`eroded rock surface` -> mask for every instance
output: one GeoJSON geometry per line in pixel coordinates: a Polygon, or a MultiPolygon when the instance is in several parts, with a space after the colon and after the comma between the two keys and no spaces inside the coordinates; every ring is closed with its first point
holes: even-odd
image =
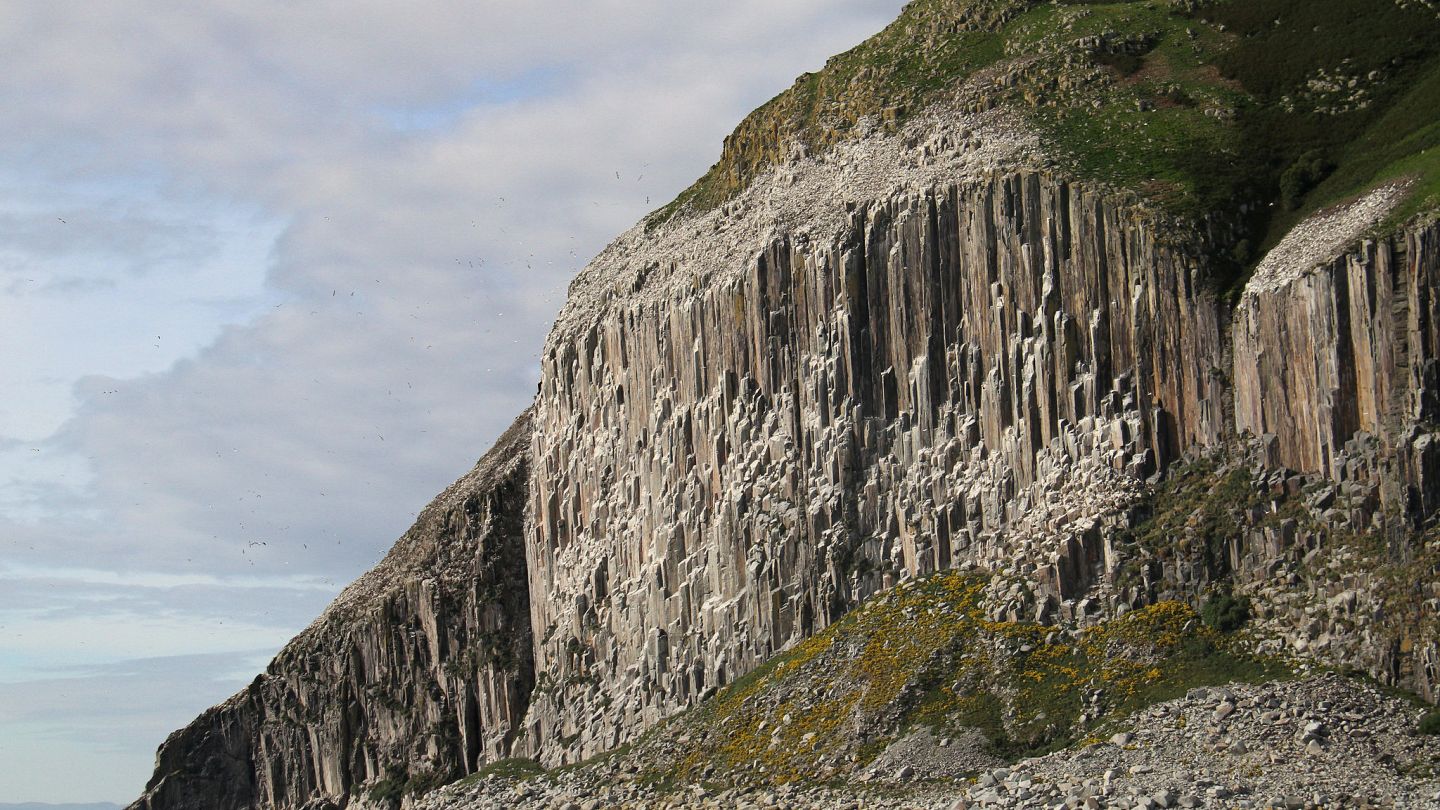
{"type": "Polygon", "coordinates": [[[1041,598],[1073,606],[1105,564],[1102,524],[1134,499],[1140,482],[1191,447],[1215,444],[1225,434],[1223,307],[1207,287],[1193,245],[1167,243],[1141,209],[1040,170],[996,171],[1009,158],[981,159],[994,132],[978,121],[966,137],[905,147],[907,135],[871,138],[833,156],[788,168],[725,213],[628,234],[580,277],[548,345],[537,403],[529,546],[534,602],[537,667],[562,693],[541,688],[528,718],[527,750],[550,762],[600,753],[837,618],[861,600],[900,579],[975,561],[991,568],[1029,560],[1041,598]],[[728,267],[707,252],[658,251],[706,229],[731,230],[728,267]],[[808,173],[838,177],[835,194],[879,193],[819,209],[810,193],[791,198],[789,187],[811,188],[808,173]],[[857,181],[846,172],[902,179],[901,186],[857,181]],[[927,172],[925,166],[960,166],[960,175],[927,172]]]}
{"type": "Polygon", "coordinates": [[[1383,239],[1367,239],[1352,251],[1336,257],[1316,255],[1314,265],[1293,257],[1290,270],[1264,268],[1248,285],[1237,310],[1233,330],[1236,429],[1243,432],[1274,435],[1272,463],[1307,472],[1322,472],[1338,482],[1347,479],[1345,443],[1360,433],[1383,438],[1403,468],[1400,475],[1415,488],[1413,508],[1428,514],[1435,510],[1434,461],[1428,442],[1402,439],[1409,424],[1433,422],[1440,413],[1440,383],[1437,372],[1440,263],[1440,228],[1433,224],[1383,239]]]}
{"type": "Polygon", "coordinates": [[[131,810],[240,810],[244,808],[334,808],[362,799],[376,787],[445,783],[508,751],[534,682],[523,547],[521,541],[531,417],[524,413],[475,468],[434,500],[378,566],[346,589],[315,623],[291,642],[250,686],[174,734],[160,748],[155,776],[131,810]]]}
{"type": "Polygon", "coordinates": [[[1415,734],[1418,708],[1371,688],[1332,674],[1298,682],[1196,689],[1180,699],[1159,704],[1130,718],[1124,730],[1105,742],[1029,760],[983,775],[952,807],[1020,808],[1074,804],[1079,807],[1370,808],[1428,808],[1440,801],[1440,780],[1432,771],[1440,756],[1440,738],[1415,734]]]}
{"type": "Polygon", "coordinates": [[[252,685],[168,740],[141,808],[362,806],[374,792],[382,805],[514,754],[567,763],[616,747],[834,621],[871,595],[905,579],[956,566],[997,573],[995,617],[1081,625],[1169,597],[1193,602],[1227,581],[1257,599],[1268,645],[1363,669],[1432,697],[1440,677],[1432,583],[1398,602],[1386,594],[1398,572],[1423,578],[1432,547],[1405,540],[1434,513],[1440,457],[1433,433],[1440,337],[1434,312],[1440,226],[1424,223],[1293,272],[1264,274],[1241,298],[1234,316],[1210,287],[1205,234],[1175,230],[1128,197],[1075,183],[1047,168],[1024,131],[997,116],[936,118],[894,135],[877,135],[777,169],[726,208],[627,233],[581,275],[547,345],[537,404],[470,473],[433,503],[382,565],[355,584],[252,685]],[[1179,458],[1200,458],[1247,435],[1262,449],[1251,478],[1249,510],[1215,559],[1167,558],[1121,539],[1145,518],[1146,482],[1179,458]],[[1356,532],[1394,537],[1366,567],[1342,540],[1356,532]],[[1305,521],[1283,516],[1282,494],[1305,503],[1305,521]],[[1403,622],[1382,619],[1394,604],[1414,606],[1403,622]]]}
{"type": "MultiPolygon", "coordinates": [[[[1440,672],[1432,599],[1419,592],[1408,621],[1355,626],[1360,613],[1386,614],[1386,573],[1366,569],[1338,539],[1350,532],[1406,533],[1433,514],[1440,463],[1431,429],[1440,344],[1433,313],[1440,226],[1423,224],[1296,272],[1265,275],[1241,297],[1235,317],[1210,289],[1203,234],[1179,235],[1127,197],[1073,183],[1043,166],[1023,132],[996,116],[935,120],[895,135],[876,136],[777,170],[728,208],[627,234],[582,274],[548,343],[537,405],[473,471],[435,501],[382,565],[354,585],[251,686],[167,741],[141,808],[320,806],[417,793],[508,755],[534,755],[549,764],[585,759],[627,741],[901,580],[956,566],[997,573],[995,617],[1080,625],[1169,597],[1195,602],[1225,581],[1256,597],[1274,649],[1306,652],[1433,695],[1440,672]],[[1259,500],[1224,551],[1223,563],[1160,559],[1117,540],[1144,518],[1145,482],[1177,459],[1202,457],[1243,434],[1257,434],[1255,485],[1306,499],[1309,522],[1271,518],[1284,499],[1259,500]]],[[[1380,554],[1408,572],[1430,552],[1402,541],[1380,554]]]]}

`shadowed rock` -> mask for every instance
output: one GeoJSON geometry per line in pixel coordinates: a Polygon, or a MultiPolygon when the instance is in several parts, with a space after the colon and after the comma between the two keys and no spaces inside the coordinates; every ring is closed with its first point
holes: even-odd
{"type": "Polygon", "coordinates": [[[263,673],[245,689],[174,734],[160,747],[155,775],[132,810],[340,807],[364,784],[443,784],[508,751],[534,684],[529,622],[529,597],[521,537],[531,416],[523,414],[474,468],[432,502],[379,565],[346,589],[314,624],[287,645],[263,673]]]}

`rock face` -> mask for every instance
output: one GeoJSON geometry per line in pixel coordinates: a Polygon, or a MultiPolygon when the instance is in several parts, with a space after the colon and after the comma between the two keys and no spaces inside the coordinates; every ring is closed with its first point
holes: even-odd
{"type": "Polygon", "coordinates": [[[313,625],[291,642],[249,687],[171,736],[158,752],[156,774],[131,810],[349,807],[371,790],[398,796],[405,786],[441,785],[508,751],[535,682],[521,529],[527,480],[530,416],[522,415],[477,466],[433,501],[380,565],[346,589],[313,625]]]}
{"type": "MultiPolygon", "coordinates": [[[[475,469],[439,497],[379,567],[354,584],[247,689],[172,736],[160,750],[156,775],[135,809],[381,807],[510,755],[534,756],[549,764],[586,758],[630,739],[900,580],[947,568],[974,567],[1008,576],[1000,617],[1081,623],[1161,598],[1194,598],[1221,573],[1258,597],[1278,570],[1298,571],[1330,537],[1267,520],[1263,509],[1233,541],[1224,573],[1127,558],[1112,539],[1131,524],[1144,481],[1175,461],[1255,433],[1279,490],[1340,486],[1351,510],[1313,510],[1338,531],[1405,531],[1433,514],[1440,450],[1425,425],[1434,417],[1440,335],[1434,313],[1440,224],[1421,225],[1340,255],[1293,253],[1289,272],[1258,274],[1232,313],[1208,286],[1204,236],[1181,235],[1125,196],[1092,189],[1045,170],[996,119],[931,121],[771,173],[725,209],[624,235],[579,278],[547,345],[538,400],[475,469]],[[1115,576],[1125,565],[1145,571],[1143,585],[1121,587],[1115,576]]],[[[1275,596],[1271,626],[1332,629],[1276,639],[1435,695],[1440,659],[1435,640],[1393,625],[1346,637],[1356,611],[1382,611],[1379,582],[1352,571],[1305,585],[1329,613],[1275,596]]],[[[1434,627],[1433,600],[1420,593],[1414,627],[1434,627]]]]}
{"type": "Polygon", "coordinates": [[[1091,527],[1125,500],[1133,484],[1190,447],[1218,442],[1223,430],[1221,306],[1200,281],[1200,266],[1182,250],[1158,243],[1153,225],[1117,201],[1046,174],[1023,172],[895,194],[853,205],[838,239],[816,243],[787,232],[758,246],[745,271],[698,289],[614,301],[589,324],[561,322],[544,359],[535,435],[529,543],[534,609],[538,667],[553,683],[579,679],[592,685],[554,700],[543,688],[530,715],[529,749],[552,761],[597,753],[835,619],[867,596],[903,578],[971,562],[992,566],[1025,555],[1049,562],[1056,601],[1078,596],[1099,547],[1091,527]]]}
{"type": "MultiPolygon", "coordinates": [[[[1234,323],[1235,417],[1238,431],[1275,436],[1273,462],[1303,472],[1321,472],[1336,480],[1346,479],[1344,444],[1360,432],[1397,442],[1409,422],[1433,422],[1440,413],[1440,381],[1437,376],[1440,303],[1434,299],[1440,280],[1440,229],[1433,225],[1379,240],[1367,240],[1354,250],[1287,279],[1267,278],[1258,273],[1242,298],[1234,323]]],[[[1423,497],[1426,460],[1407,465],[1406,478],[1418,485],[1416,497],[1423,497]]],[[[1415,506],[1428,514],[1435,504],[1423,500],[1415,506]]]]}
{"type": "MultiPolygon", "coordinates": [[[[1013,615],[1083,620],[1088,589],[1110,582],[1120,563],[1105,530],[1125,524],[1140,482],[1183,454],[1211,449],[1238,435],[1265,435],[1269,465],[1371,484],[1378,498],[1353,530],[1379,530],[1382,507],[1405,506],[1416,521],[1432,513],[1437,451],[1425,425],[1435,402],[1437,227],[1420,228],[1334,256],[1387,212],[1404,190],[1360,201],[1302,228],[1263,265],[1243,296],[1229,341],[1230,312],[1207,287],[1204,239],[1176,237],[1131,202],[1026,167],[1026,157],[1000,154],[984,165],[947,163],[946,150],[984,153],[994,121],[924,122],[930,141],[907,152],[922,134],[874,139],[763,179],[728,208],[682,225],[628,233],[578,279],[547,347],[536,413],[529,549],[537,663],[544,682],[528,715],[524,752],[554,764],[605,751],[830,622],[873,593],[902,579],[949,567],[1026,568],[1013,615]],[[1377,436],[1385,452],[1346,452],[1346,443],[1377,436]],[[822,193],[834,185],[859,198],[826,201],[822,193]]],[[[1262,579],[1272,561],[1241,537],[1228,572],[1242,581],[1262,579]]],[[[1131,608],[1162,591],[1149,594],[1111,601],[1131,608]]],[[[1426,678],[1401,679],[1428,694],[1426,678]]]]}
{"type": "MultiPolygon", "coordinates": [[[[1113,538],[1133,524],[1144,482],[1173,462],[1253,433],[1266,453],[1261,476],[1283,492],[1335,485],[1349,511],[1312,503],[1319,523],[1343,531],[1405,533],[1434,514],[1440,449],[1427,426],[1435,416],[1440,224],[1420,225],[1341,254],[1349,241],[1286,251],[1284,272],[1259,272],[1232,312],[1209,287],[1206,236],[1179,231],[1125,196],[1088,187],[1043,168],[1024,132],[996,117],[932,119],[773,171],[724,208],[627,233],[580,276],[546,347],[537,402],[471,472],[431,504],[381,565],[352,586],[248,688],[177,733],[160,749],[156,775],[136,809],[384,806],[509,755],[535,756],[550,765],[584,758],[621,744],[901,580],[952,567],[1003,573],[1000,617],[1080,623],[1164,597],[1196,599],[1222,575],[1259,597],[1281,567],[1298,583],[1332,533],[1274,523],[1262,508],[1233,540],[1222,572],[1126,557],[1113,538]],[[1139,586],[1116,581],[1124,566],[1142,571],[1139,586]]],[[[1271,626],[1314,629],[1275,642],[1353,663],[1433,696],[1440,669],[1435,638],[1404,629],[1434,627],[1434,598],[1419,593],[1414,620],[1346,636],[1356,611],[1383,612],[1382,581],[1351,572],[1303,581],[1327,612],[1272,596],[1271,626]]],[[[1401,543],[1387,553],[1412,564],[1417,553],[1401,543]]],[[[1382,206],[1353,221],[1373,224],[1382,206]]]]}
{"type": "Polygon", "coordinates": [[[1335,806],[1417,808],[1434,807],[1440,782],[1420,767],[1413,776],[1387,763],[1425,763],[1440,755],[1440,741],[1413,733],[1413,707],[1374,688],[1330,674],[1309,680],[1253,686],[1193,689],[1183,698],[1162,703],[1132,717],[1109,742],[1035,758],[998,770],[962,795],[973,806],[1016,808],[1063,805],[1073,798],[1077,807],[1093,797],[1097,806],[1204,807],[1276,807],[1335,806]]]}
{"type": "Polygon", "coordinates": [[[1366,670],[1390,683],[1405,685],[1433,702],[1440,694],[1440,549],[1433,532],[1416,532],[1432,524],[1440,501],[1440,448],[1434,426],[1440,407],[1440,319],[1440,223],[1431,221],[1381,239],[1367,239],[1347,253],[1304,265],[1279,283],[1257,275],[1239,302],[1233,326],[1235,413],[1237,430],[1263,437],[1264,458],[1274,490],[1296,496],[1304,492],[1309,521],[1283,520],[1252,530],[1233,547],[1235,579],[1256,594],[1263,610],[1288,630],[1286,647],[1366,670]],[[1281,570],[1296,572],[1277,589],[1274,575],[1281,570]]]}

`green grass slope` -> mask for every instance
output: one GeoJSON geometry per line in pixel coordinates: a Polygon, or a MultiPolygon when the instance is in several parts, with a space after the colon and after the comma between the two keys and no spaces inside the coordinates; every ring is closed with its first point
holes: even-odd
{"type": "Polygon", "coordinates": [[[893,24],[863,44],[832,59],[747,117],[725,143],[720,159],[701,179],[651,218],[656,223],[687,207],[703,211],[726,200],[770,166],[798,153],[815,153],[878,127],[892,131],[929,106],[942,103],[968,110],[1009,107],[1028,117],[1061,167],[1077,177],[1131,191],[1184,220],[1215,216],[1239,229],[1226,255],[1241,267],[1303,217],[1392,178],[1411,178],[1415,189],[1395,221],[1440,207],[1440,19],[1434,7],[1418,0],[1135,0],[1113,3],[1020,0],[913,0],[893,24]]]}
{"type": "Polygon", "coordinates": [[[995,757],[1008,760],[1055,749],[1107,731],[1110,724],[1145,706],[1182,695],[1195,686],[1287,678],[1286,664],[1248,654],[1243,632],[1223,632],[1204,623],[1194,610],[1178,602],[1162,602],[1075,634],[1025,621],[996,621],[986,618],[984,578],[948,572],[900,585],[874,598],[825,631],[801,643],[733,683],[700,706],[665,723],[635,746],[638,761],[651,763],[647,779],[662,784],[758,780],[779,783],[843,777],[865,767],[891,741],[922,724],[943,737],[981,731],[995,757]]]}

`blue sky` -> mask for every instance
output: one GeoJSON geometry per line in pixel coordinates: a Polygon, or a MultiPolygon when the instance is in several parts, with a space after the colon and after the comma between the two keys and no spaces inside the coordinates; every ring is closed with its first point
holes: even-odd
{"type": "Polygon", "coordinates": [[[138,794],[164,735],[241,686],[346,583],[376,561],[429,498],[469,467],[535,391],[538,349],[570,278],[609,238],[674,195],[716,159],[722,138],[744,113],[898,14],[899,0],[706,3],[646,0],[559,3],[341,0],[202,0],[178,4],[9,0],[0,10],[0,288],[0,623],[0,801],[128,801],[138,794]]]}

